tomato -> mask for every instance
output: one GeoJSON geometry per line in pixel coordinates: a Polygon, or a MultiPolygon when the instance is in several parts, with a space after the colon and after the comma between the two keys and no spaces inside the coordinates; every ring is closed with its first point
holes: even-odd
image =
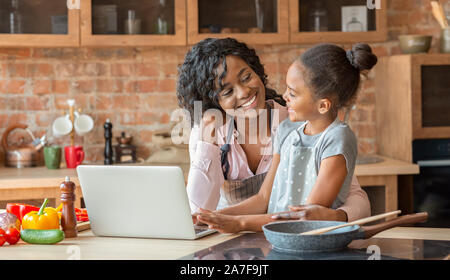
{"type": "Polygon", "coordinates": [[[15,228],[10,228],[6,231],[5,238],[6,236],[6,241],[11,245],[13,245],[17,243],[20,239],[20,232],[15,228]]]}
{"type": "Polygon", "coordinates": [[[0,246],[2,246],[6,241],[5,232],[4,230],[0,228],[0,246]]]}

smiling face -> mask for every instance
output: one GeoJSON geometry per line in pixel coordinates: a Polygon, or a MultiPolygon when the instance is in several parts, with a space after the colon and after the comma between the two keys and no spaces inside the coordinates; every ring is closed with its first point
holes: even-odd
{"type": "MultiPolygon", "coordinates": [[[[236,110],[233,116],[242,117],[251,117],[252,115],[247,113],[251,111],[265,108],[265,87],[260,78],[245,61],[238,57],[233,55],[226,56],[226,75],[222,78],[222,82],[217,81],[217,88],[220,89],[218,97],[219,104],[224,111],[229,109],[236,110]]],[[[220,77],[224,71],[222,63],[217,68],[217,76],[220,77]]]]}
{"type": "Polygon", "coordinates": [[[300,62],[297,61],[292,64],[289,69],[286,78],[286,83],[287,87],[286,92],[282,95],[285,100],[289,115],[290,120],[294,122],[298,121],[302,121],[311,120],[315,119],[321,114],[319,110],[321,100],[315,100],[310,90],[307,86],[304,79],[304,70],[300,62]]]}

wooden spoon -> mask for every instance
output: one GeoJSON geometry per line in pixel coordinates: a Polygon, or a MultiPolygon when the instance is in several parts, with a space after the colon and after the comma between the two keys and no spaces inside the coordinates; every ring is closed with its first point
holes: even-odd
{"type": "Polygon", "coordinates": [[[449,26],[448,25],[448,24],[445,16],[443,10],[442,6],[439,2],[435,1],[431,1],[432,11],[433,14],[435,18],[443,29],[449,26]]]}
{"type": "Polygon", "coordinates": [[[397,210],[395,211],[394,211],[369,217],[367,218],[360,219],[352,222],[340,225],[321,228],[301,233],[299,234],[302,235],[317,235],[331,231],[339,228],[348,227],[346,226],[361,225],[370,222],[376,221],[390,216],[396,215],[401,213],[401,210],[397,210]]]}

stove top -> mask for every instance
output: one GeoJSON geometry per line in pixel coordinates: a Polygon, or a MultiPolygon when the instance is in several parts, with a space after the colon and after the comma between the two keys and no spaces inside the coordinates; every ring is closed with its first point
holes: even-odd
{"type": "Polygon", "coordinates": [[[347,249],[335,252],[292,254],[277,251],[265,238],[263,233],[247,233],[238,237],[183,257],[182,260],[379,260],[437,260],[441,260],[450,256],[450,241],[442,241],[409,239],[372,238],[365,240],[356,240],[349,244],[347,249]]]}

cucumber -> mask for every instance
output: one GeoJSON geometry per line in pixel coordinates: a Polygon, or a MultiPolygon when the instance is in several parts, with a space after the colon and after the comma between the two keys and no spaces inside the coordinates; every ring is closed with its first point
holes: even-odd
{"type": "Polygon", "coordinates": [[[26,242],[28,243],[35,244],[54,244],[59,242],[63,240],[65,236],[64,237],[64,232],[58,229],[45,230],[31,229],[23,229],[25,230],[21,230],[21,239],[26,242]]]}

